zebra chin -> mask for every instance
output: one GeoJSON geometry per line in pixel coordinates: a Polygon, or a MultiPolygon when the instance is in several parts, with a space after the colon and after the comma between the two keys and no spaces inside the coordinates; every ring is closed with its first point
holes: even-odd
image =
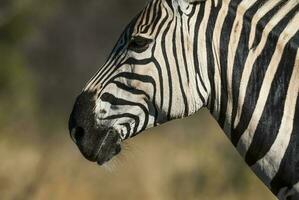
{"type": "Polygon", "coordinates": [[[117,131],[113,129],[99,130],[94,132],[92,137],[86,137],[82,136],[82,132],[85,132],[79,127],[75,128],[72,128],[71,133],[71,137],[78,147],[83,156],[88,160],[92,162],[96,162],[100,165],[102,165],[110,160],[115,156],[121,152],[121,139],[117,131]],[[81,133],[81,136],[77,136],[80,135],[81,133]]]}
{"type": "Polygon", "coordinates": [[[100,145],[97,149],[97,151],[95,155],[95,161],[100,165],[102,165],[110,160],[115,156],[121,152],[121,140],[118,133],[114,129],[107,131],[106,135],[100,144],[100,145]]]}

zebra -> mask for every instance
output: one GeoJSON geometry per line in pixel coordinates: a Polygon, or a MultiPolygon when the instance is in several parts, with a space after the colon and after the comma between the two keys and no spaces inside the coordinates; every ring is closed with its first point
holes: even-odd
{"type": "Polygon", "coordinates": [[[69,120],[70,136],[86,159],[102,165],[121,151],[121,143],[148,128],[156,126],[171,120],[185,117],[191,115],[203,107],[207,107],[212,115],[249,166],[278,199],[299,199],[299,57],[298,53],[299,37],[299,0],[151,0],[145,7],[126,27],[105,63],[88,82],[81,93],[77,98],[69,120]]]}

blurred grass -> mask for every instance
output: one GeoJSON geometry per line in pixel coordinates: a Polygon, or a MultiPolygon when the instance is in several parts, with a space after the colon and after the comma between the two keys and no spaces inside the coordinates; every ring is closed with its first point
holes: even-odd
{"type": "Polygon", "coordinates": [[[206,109],[187,119],[179,120],[148,130],[127,142],[121,155],[114,159],[105,169],[85,160],[76,147],[70,140],[66,126],[69,113],[76,95],[87,80],[103,61],[122,29],[132,16],[140,10],[145,1],[127,0],[112,0],[108,2],[93,0],[88,1],[78,0],[74,1],[68,0],[2,0],[0,4],[0,179],[0,200],[34,200],[95,199],[112,200],[116,199],[173,200],[199,200],[275,199],[244,163],[206,109]],[[112,13],[110,21],[104,20],[112,13]]]}

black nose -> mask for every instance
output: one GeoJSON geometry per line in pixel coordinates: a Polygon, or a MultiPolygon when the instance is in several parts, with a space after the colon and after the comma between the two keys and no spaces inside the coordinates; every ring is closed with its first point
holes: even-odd
{"type": "Polygon", "coordinates": [[[77,144],[81,142],[85,134],[86,135],[87,135],[88,129],[94,125],[93,122],[94,117],[93,116],[93,112],[95,105],[94,98],[95,94],[91,93],[83,92],[78,96],[76,100],[72,111],[69,120],[69,130],[72,140],[77,144]]]}
{"type": "Polygon", "coordinates": [[[78,111],[76,104],[75,104],[74,108],[70,116],[69,121],[69,131],[71,138],[76,144],[80,144],[81,143],[86,132],[83,127],[79,125],[77,121],[76,116],[79,112],[78,111]]]}
{"type": "Polygon", "coordinates": [[[80,143],[84,136],[85,132],[83,128],[81,127],[74,127],[70,132],[72,140],[76,143],[78,143],[76,144],[80,143]]]}

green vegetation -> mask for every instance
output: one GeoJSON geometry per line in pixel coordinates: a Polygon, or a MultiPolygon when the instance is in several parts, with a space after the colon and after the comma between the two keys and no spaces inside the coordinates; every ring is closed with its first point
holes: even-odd
{"type": "Polygon", "coordinates": [[[1,9],[0,11],[1,15],[0,20],[0,130],[4,128],[11,128],[16,126],[17,124],[26,119],[31,118],[35,110],[35,92],[33,75],[27,67],[27,62],[25,57],[23,54],[20,46],[24,38],[28,34],[29,26],[25,19],[27,18],[28,12],[25,5],[20,5],[20,2],[14,1],[7,1],[1,9]]]}

